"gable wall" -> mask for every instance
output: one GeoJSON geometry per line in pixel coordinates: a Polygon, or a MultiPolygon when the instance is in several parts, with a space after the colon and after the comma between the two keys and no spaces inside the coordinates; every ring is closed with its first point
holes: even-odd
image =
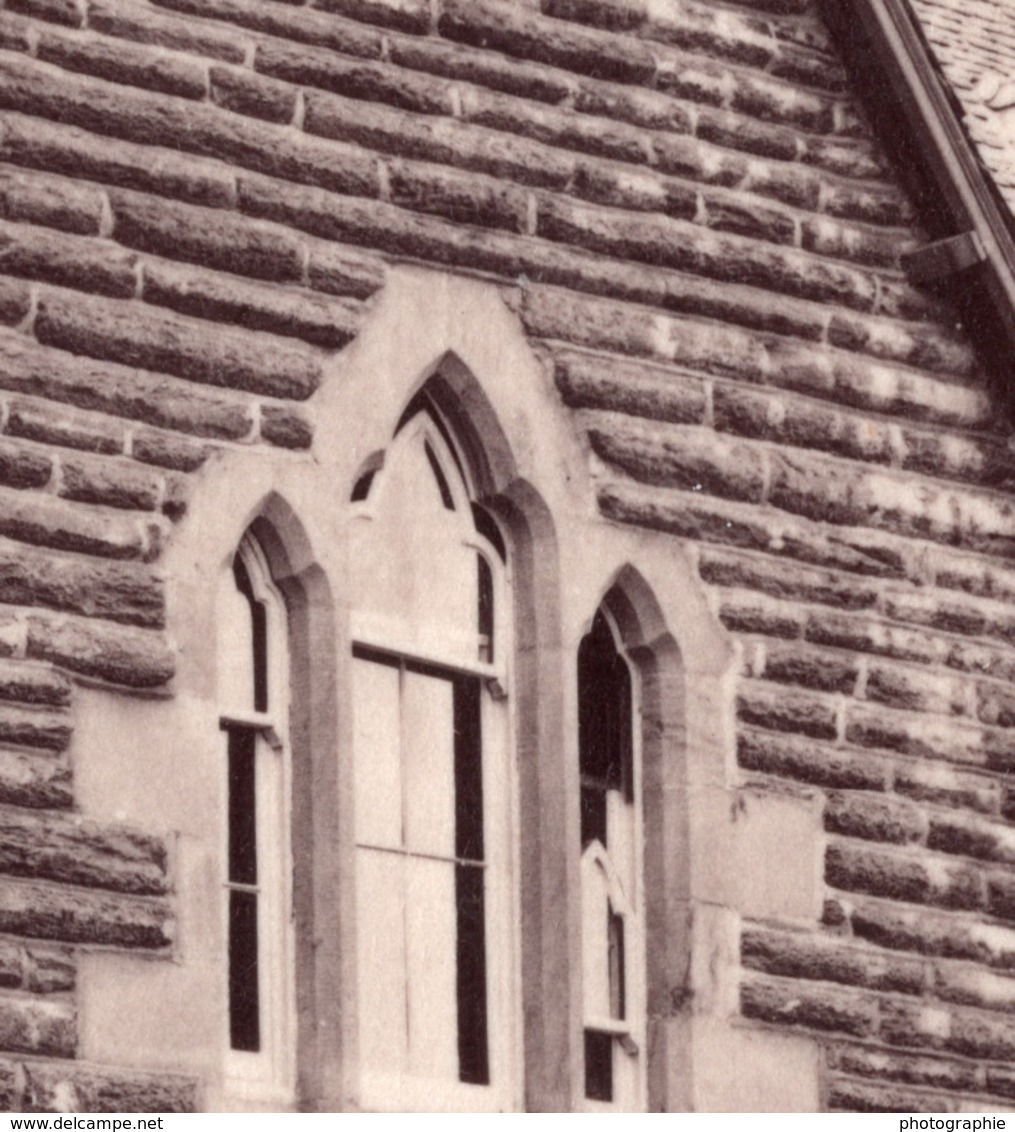
{"type": "Polygon", "coordinates": [[[1,817],[15,849],[1,853],[0,1029],[10,1106],[65,1104],[69,1080],[82,1107],[191,1105],[190,1083],[136,1078],[58,1068],[75,1050],[71,944],[94,943],[166,951],[172,935],[164,845],[150,834],[72,821],[70,675],[140,690],[160,690],[173,675],[158,562],[196,471],[216,446],[261,445],[266,459],[299,459],[313,444],[315,392],[327,362],[351,340],[392,262],[410,260],[499,282],[587,443],[604,517],[670,533],[689,549],[716,614],[741,646],[737,755],[744,785],[816,801],[825,816],[823,923],[743,922],[740,1009],[745,1024],[813,1034],[827,1057],[827,1106],[943,1109],[1015,1096],[1015,1076],[1003,1064],[1015,1051],[1015,891],[1007,773],[1015,761],[1015,634],[1010,457],[969,347],[948,311],[904,282],[898,257],[920,239],[808,0],[701,3],[685,0],[318,0],[7,0],[0,16],[0,742],[1,817]],[[38,981],[55,941],[64,978],[38,981]]]}

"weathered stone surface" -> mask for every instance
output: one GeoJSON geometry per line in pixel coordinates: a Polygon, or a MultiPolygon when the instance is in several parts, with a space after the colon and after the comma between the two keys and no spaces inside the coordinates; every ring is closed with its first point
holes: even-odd
{"type": "Polygon", "coordinates": [[[706,394],[703,381],[690,374],[675,374],[671,369],[617,359],[613,357],[562,349],[557,349],[552,357],[556,384],[566,404],[572,407],[608,410],[632,416],[683,424],[699,424],[703,422],[706,406],[706,394]]]}
{"type": "Polygon", "coordinates": [[[67,746],[71,735],[70,717],[66,712],[46,707],[26,707],[5,703],[0,705],[0,742],[15,746],[62,752],[67,746]]]}
{"type": "Polygon", "coordinates": [[[31,878],[106,889],[139,895],[161,895],[168,889],[166,850],[161,841],[146,834],[73,816],[52,816],[0,807],[0,872],[31,878]]]}
{"type": "Polygon", "coordinates": [[[34,395],[92,410],[206,437],[237,440],[251,431],[252,413],[249,405],[234,398],[206,390],[186,380],[139,371],[110,361],[94,360],[63,351],[34,345],[20,335],[0,333],[0,387],[34,395]]]}
{"type": "Polygon", "coordinates": [[[66,178],[7,169],[0,176],[7,219],[26,221],[90,235],[99,234],[104,196],[98,187],[70,180],[77,177],[124,188],[152,192],[165,197],[225,208],[235,203],[235,173],[214,161],[189,156],[176,150],[119,140],[114,144],[96,145],[94,135],[84,129],[14,113],[7,113],[0,134],[0,156],[16,165],[63,174],[66,178]]]}
{"type": "Polygon", "coordinates": [[[302,251],[299,241],[290,233],[248,220],[226,211],[170,202],[139,193],[115,191],[110,194],[114,220],[113,236],[121,243],[134,248],[240,275],[247,275],[280,283],[300,283],[302,275],[302,251]]]}
{"type": "Polygon", "coordinates": [[[155,48],[90,36],[74,35],[47,29],[40,34],[37,50],[37,57],[72,71],[78,71],[114,82],[190,99],[203,99],[208,87],[206,67],[199,62],[178,54],[169,55],[155,48]]]}
{"type": "Polygon", "coordinates": [[[122,452],[124,445],[124,431],[121,425],[102,416],[78,412],[37,400],[17,399],[10,403],[5,431],[12,436],[75,449],[108,454],[122,452]]]}
{"type": "Polygon", "coordinates": [[[737,697],[737,718],[741,721],[771,730],[803,734],[819,739],[835,739],[838,732],[837,713],[833,702],[822,697],[775,686],[760,685],[753,682],[742,682],[737,697]]]}
{"type": "Polygon", "coordinates": [[[268,334],[242,335],[215,324],[132,304],[61,292],[48,292],[40,298],[35,331],[43,344],[99,359],[165,372],[194,382],[239,389],[274,396],[304,399],[314,391],[320,379],[320,359],[308,350],[301,350],[268,334]]]}
{"type": "Polygon", "coordinates": [[[837,792],[829,794],[824,811],[824,827],[828,831],[862,839],[901,844],[923,841],[927,835],[927,820],[922,811],[914,804],[890,797],[857,792],[837,792]]]}
{"type": "Polygon", "coordinates": [[[296,113],[297,101],[297,89],[291,86],[243,70],[214,65],[210,71],[209,78],[211,98],[216,104],[234,112],[278,123],[287,123],[292,121],[296,113]]]}
{"type": "Polygon", "coordinates": [[[459,42],[485,46],[520,58],[548,63],[580,73],[622,82],[644,82],[652,78],[656,70],[654,58],[647,46],[630,41],[613,41],[600,32],[576,28],[565,23],[541,18],[502,0],[449,0],[443,6],[438,25],[441,35],[459,42]]]}
{"type": "Polygon", "coordinates": [[[261,412],[260,435],[263,440],[278,447],[302,450],[310,447],[313,439],[313,427],[311,421],[304,415],[298,411],[275,405],[263,405],[261,412]]]}
{"type": "Polygon", "coordinates": [[[153,628],[160,628],[164,622],[164,595],[161,581],[150,568],[138,564],[97,560],[79,555],[48,553],[0,538],[0,600],[10,605],[29,606],[36,605],[153,628]]]}
{"type": "Polygon", "coordinates": [[[942,663],[948,655],[949,642],[935,635],[890,624],[873,618],[823,612],[808,617],[805,633],[806,638],[813,642],[861,652],[867,652],[903,660],[931,663],[942,663]]]}
{"type": "Polygon", "coordinates": [[[0,277],[0,322],[7,326],[18,326],[27,322],[30,318],[32,307],[32,293],[30,284],[0,277]]]}
{"type": "Polygon", "coordinates": [[[920,994],[925,984],[924,964],[921,960],[896,957],[875,948],[851,946],[810,933],[777,931],[748,925],[741,936],[741,957],[745,967],[780,976],[824,981],[885,991],[914,995],[920,994]]]}
{"type": "Polygon", "coordinates": [[[526,191],[507,184],[500,180],[467,173],[459,174],[442,167],[413,162],[395,160],[388,164],[389,198],[393,204],[412,211],[430,213],[444,217],[457,223],[501,229],[512,232],[525,232],[528,222],[529,197],[526,191]]]}
{"type": "Polygon", "coordinates": [[[71,807],[73,801],[72,787],[70,770],[66,763],[50,754],[39,754],[24,750],[0,749],[0,803],[26,807],[54,809],[71,807]]]}
{"type": "Polygon", "coordinates": [[[171,677],[175,667],[173,655],[160,633],[89,619],[69,616],[59,617],[34,611],[28,617],[28,634],[27,651],[30,658],[50,661],[74,672],[134,688],[159,687],[171,677]]]}
{"type": "Polygon", "coordinates": [[[66,948],[48,947],[41,944],[23,947],[24,982],[26,989],[38,994],[50,994],[73,990],[76,983],[76,967],[73,951],[66,948]]]}
{"type": "Polygon", "coordinates": [[[861,747],[885,749],[925,759],[936,759],[973,765],[986,765],[995,749],[988,731],[970,724],[941,717],[927,716],[894,710],[880,710],[872,706],[851,703],[847,708],[846,739],[861,747]]]}
{"type": "Polygon", "coordinates": [[[929,673],[926,669],[874,662],[869,665],[864,695],[868,700],[903,709],[950,715],[964,715],[970,706],[973,689],[969,682],[952,676],[929,673]]]}
{"type": "Polygon", "coordinates": [[[72,27],[80,27],[84,20],[84,7],[83,0],[8,0],[8,7],[11,11],[18,12],[72,27]]]}
{"type": "MultiPolygon", "coordinates": [[[[159,7],[199,17],[212,18],[295,41],[332,49],[342,54],[364,58],[378,58],[382,51],[382,37],[379,32],[311,9],[273,4],[266,5],[259,0],[157,0],[159,7]]],[[[232,61],[242,62],[241,58],[232,61]]]]}
{"type": "Polygon", "coordinates": [[[49,483],[54,465],[50,456],[39,450],[19,443],[0,439],[0,483],[5,487],[24,489],[43,487],[49,483]]]}
{"type": "Polygon", "coordinates": [[[245,168],[310,184],[323,185],[335,191],[377,195],[376,163],[369,155],[270,123],[233,114],[207,103],[171,100],[160,95],[61,72],[42,63],[29,63],[14,57],[0,61],[0,106],[137,143],[147,143],[232,162],[245,168]]]}
{"type": "Polygon", "coordinates": [[[63,706],[69,704],[71,696],[71,685],[65,676],[46,665],[31,664],[21,660],[0,659],[0,699],[38,705],[63,706]]]}
{"type": "Polygon", "coordinates": [[[701,552],[699,567],[703,579],[713,584],[756,589],[771,596],[811,602],[847,610],[870,609],[877,600],[877,591],[870,583],[830,571],[797,565],[766,556],[737,555],[709,547],[701,552]]]}
{"type": "Polygon", "coordinates": [[[1010,1014],[1015,1010],[1015,979],[987,971],[981,968],[959,963],[941,962],[934,966],[934,990],[936,995],[944,1001],[984,1008],[1010,1014]]]}
{"type": "Polygon", "coordinates": [[[859,672],[858,662],[855,658],[835,652],[811,648],[805,645],[772,644],[765,649],[763,666],[754,674],[767,680],[809,688],[819,691],[851,694],[854,690],[859,672]]]}
{"type": "MultiPolygon", "coordinates": [[[[0,171],[0,213],[7,221],[36,225],[94,237],[100,233],[104,204],[104,196],[95,186],[76,184],[70,180],[23,171],[9,166],[0,171]]],[[[5,160],[18,162],[19,143],[28,130],[27,124],[33,121],[11,113],[0,131],[0,152],[5,160]]]]}
{"type": "Polygon", "coordinates": [[[18,996],[9,992],[0,992],[0,1047],[6,1051],[29,1053],[60,1057],[74,1057],[77,1041],[74,1009],[70,1002],[18,996]]]}
{"type": "Polygon", "coordinates": [[[883,791],[886,787],[887,769],[882,760],[853,751],[838,749],[810,739],[741,727],[737,736],[738,763],[743,769],[776,775],[815,785],[838,789],[883,791]]]}
{"type": "Polygon", "coordinates": [[[893,778],[893,788],[897,793],[920,801],[995,815],[1001,807],[1001,790],[999,784],[991,778],[964,772],[956,768],[938,763],[911,762],[907,760],[896,765],[893,778]]]}
{"type": "Polygon", "coordinates": [[[126,460],[98,459],[87,456],[67,456],[61,462],[61,482],[57,493],[63,498],[131,510],[152,511],[158,506],[162,493],[163,478],[126,460]]]}
{"type": "Polygon", "coordinates": [[[828,1048],[829,1068],[860,1077],[951,1090],[961,1089],[974,1090],[978,1079],[973,1064],[919,1055],[909,1055],[887,1050],[871,1049],[856,1045],[835,1045],[828,1048]]]}
{"type": "Polygon", "coordinates": [[[90,1066],[79,1062],[64,1064],[30,1061],[21,1066],[24,1083],[23,1098],[19,1107],[22,1112],[160,1113],[193,1112],[198,1110],[199,1098],[197,1081],[180,1075],[163,1073],[146,1074],[128,1070],[115,1070],[102,1066],[90,1066]]]}
{"type": "Polygon", "coordinates": [[[35,545],[112,559],[131,559],[144,557],[147,545],[143,532],[134,520],[126,515],[60,500],[53,496],[15,491],[0,487],[0,536],[35,545]]]}
{"type": "Polygon", "coordinates": [[[892,899],[956,909],[982,909],[984,902],[984,879],[977,870],[944,862],[930,861],[912,853],[890,852],[867,845],[857,845],[843,840],[830,843],[826,854],[825,879],[832,887],[892,899]]]}
{"type": "Polygon", "coordinates": [[[139,897],[65,885],[11,880],[0,886],[0,932],[71,943],[88,943],[147,949],[167,947],[172,940],[173,927],[168,903],[161,898],[139,897]]]}
{"type": "Polygon", "coordinates": [[[802,1026],[822,1031],[864,1037],[873,1031],[877,1015],[877,1001],[872,997],[826,987],[810,989],[793,980],[763,979],[755,977],[742,981],[740,995],[741,1009],[746,1017],[774,1023],[802,1026]]]}
{"type": "Polygon", "coordinates": [[[896,1085],[874,1084],[833,1076],[827,1085],[827,1101],[829,1112],[876,1113],[922,1112],[929,1111],[950,1113],[960,1111],[955,1101],[946,1096],[915,1090],[907,1090],[896,1085]]]}
{"type": "Polygon", "coordinates": [[[183,472],[193,472],[204,463],[210,454],[210,447],[185,438],[152,429],[138,429],[133,436],[132,453],[135,458],[146,463],[183,472]]]}
{"type": "Polygon", "coordinates": [[[639,425],[618,414],[595,414],[586,418],[587,433],[593,449],[597,455],[640,481],[705,492],[727,498],[757,502],[761,499],[764,481],[762,456],[749,446],[732,443],[706,429],[639,425]]]}
{"type": "Polygon", "coordinates": [[[802,634],[806,613],[795,603],[774,598],[761,593],[735,590],[720,591],[719,602],[719,616],[723,625],[734,632],[757,634],[783,639],[798,639],[802,634]]]}
{"type": "Polygon", "coordinates": [[[247,38],[203,22],[199,24],[172,14],[164,14],[154,10],[139,11],[130,0],[89,0],[89,26],[95,30],[117,37],[236,62],[243,62],[247,54],[248,44],[247,38]]]}

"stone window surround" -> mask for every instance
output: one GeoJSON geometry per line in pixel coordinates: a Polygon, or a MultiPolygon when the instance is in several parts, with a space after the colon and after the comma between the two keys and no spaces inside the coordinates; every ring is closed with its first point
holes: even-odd
{"type": "MultiPolygon", "coordinates": [[[[578,806],[575,663],[578,645],[601,604],[611,612],[642,687],[648,966],[648,1108],[669,1111],[723,1107],[707,1051],[723,1050],[724,1076],[747,1039],[756,1077],[759,1040],[767,1042],[780,1078],[802,1081],[801,1111],[817,1107],[817,1061],[812,1041],[779,1034],[744,1034],[736,1019],[739,857],[734,816],[733,690],[737,659],[682,548],[666,535],[607,522],[596,511],[587,450],[498,287],[415,268],[395,269],[357,340],[334,360],[334,372],[315,399],[317,446],[313,458],[233,448],[210,460],[164,564],[170,583],[170,630],[181,654],[175,696],[202,699],[215,678],[203,635],[215,612],[208,577],[226,566],[246,529],[256,536],[289,609],[293,696],[299,706],[292,717],[294,850],[297,860],[312,853],[313,867],[296,875],[298,1097],[302,1106],[331,1111],[356,1107],[354,906],[350,870],[352,838],[350,767],[333,753],[350,747],[349,718],[341,709],[351,673],[349,610],[343,603],[343,531],[352,485],[390,441],[393,425],[414,393],[435,373],[444,384],[456,426],[476,464],[482,499],[508,532],[514,576],[517,665],[515,683],[521,838],[521,971],[526,1109],[537,1111],[578,1110],[583,1095],[578,870],[578,806]],[[786,1074],[786,1056],[794,1058],[800,1072],[786,1074]],[[560,907],[573,909],[561,931],[560,907]]],[[[181,960],[190,952],[191,894],[178,882],[181,960]]],[[[111,994],[110,963],[99,962],[93,976],[94,995],[111,994]]],[[[110,1038],[103,1033],[94,1043],[108,1057],[110,1038]]],[[[162,1057],[175,1066],[172,1043],[162,1044],[162,1057]]]]}

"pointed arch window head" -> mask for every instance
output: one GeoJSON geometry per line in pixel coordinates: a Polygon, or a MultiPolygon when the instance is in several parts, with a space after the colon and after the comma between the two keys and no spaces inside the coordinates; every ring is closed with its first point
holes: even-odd
{"type": "Polygon", "coordinates": [[[287,1099],[294,1084],[292,1028],[292,947],[289,907],[290,848],[288,835],[290,776],[286,746],[288,706],[285,608],[257,542],[246,536],[221,584],[218,655],[220,728],[225,733],[224,926],[226,940],[225,975],[228,1010],[225,1067],[228,1090],[287,1099]]]}
{"type": "Polygon", "coordinates": [[[644,947],[642,907],[642,825],[634,719],[634,689],[630,667],[620,652],[607,614],[600,608],[579,647],[577,661],[579,746],[585,1097],[594,1106],[605,1104],[631,1111],[642,1104],[644,1071],[644,947]]]}
{"type": "Polygon", "coordinates": [[[475,500],[467,462],[428,397],[411,402],[358,506],[352,533],[352,701],[361,1105],[368,1108],[476,1111],[515,1107],[520,1095],[514,1012],[509,769],[504,695],[510,681],[501,646],[506,610],[505,545],[495,524],[475,500]]]}

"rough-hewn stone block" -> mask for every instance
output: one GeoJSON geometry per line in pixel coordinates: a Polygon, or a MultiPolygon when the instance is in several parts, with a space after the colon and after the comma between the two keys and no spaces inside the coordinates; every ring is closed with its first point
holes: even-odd
{"type": "Polygon", "coordinates": [[[920,1086],[950,1090],[973,1090],[978,1082],[975,1066],[970,1063],[918,1055],[908,1055],[886,1050],[866,1048],[858,1045],[841,1044],[828,1047],[827,1057],[830,1068],[865,1078],[900,1082],[920,1086]]]}
{"type": "Polygon", "coordinates": [[[42,1000],[36,997],[19,996],[10,992],[0,992],[0,1047],[6,1051],[27,1053],[59,1057],[74,1057],[77,1040],[74,1008],[70,1001],[42,1000]]]}
{"type": "Polygon", "coordinates": [[[171,943],[173,926],[168,903],[161,898],[132,896],[90,889],[36,882],[9,881],[0,887],[0,932],[71,943],[88,943],[137,948],[164,948],[171,943]]]}
{"type": "Polygon", "coordinates": [[[262,439],[275,446],[292,449],[303,450],[310,447],[313,439],[313,426],[310,420],[299,411],[280,406],[264,405],[261,410],[260,435],[262,439]]]}
{"type": "Polygon", "coordinates": [[[740,727],[737,736],[738,763],[743,769],[776,775],[809,784],[838,789],[883,791],[886,786],[887,768],[881,760],[858,752],[838,749],[813,740],[740,727]]]}
{"type": "Polygon", "coordinates": [[[316,389],[322,372],[319,356],[264,333],[241,333],[207,321],[185,317],[133,303],[125,303],[66,293],[48,292],[40,298],[35,327],[38,338],[44,344],[99,359],[161,371],[198,383],[232,388],[284,398],[305,399],[316,389]]]}
{"type": "Polygon", "coordinates": [[[86,234],[97,234],[101,223],[104,195],[97,187],[69,179],[80,178],[210,206],[231,207],[235,202],[235,174],[227,166],[180,152],[117,139],[97,145],[94,135],[83,129],[20,114],[5,114],[4,128],[0,133],[0,153],[7,162],[53,172],[45,176],[9,169],[0,174],[0,186],[9,219],[27,221],[86,234]],[[55,177],[52,173],[62,173],[67,179],[55,177]]]}
{"type": "Polygon", "coordinates": [[[921,809],[914,804],[890,797],[852,791],[847,793],[837,792],[829,795],[824,810],[824,826],[828,831],[866,840],[903,844],[923,841],[927,834],[928,822],[921,809]]]}
{"type": "Polygon", "coordinates": [[[838,841],[828,846],[825,864],[825,879],[831,887],[896,900],[934,905],[955,909],[978,909],[984,906],[985,885],[983,876],[973,868],[920,857],[912,853],[890,852],[868,845],[859,845],[844,841],[838,841]]]}
{"type": "Polygon", "coordinates": [[[746,1017],[784,1025],[797,1025],[826,1032],[847,1034],[857,1037],[866,1037],[873,1031],[877,1016],[877,1000],[872,996],[859,995],[854,991],[802,987],[797,980],[763,979],[754,977],[742,982],[740,996],[741,1009],[746,1017]]]}
{"type": "Polygon", "coordinates": [[[1010,978],[964,964],[942,962],[935,965],[934,976],[934,993],[945,1001],[1009,1013],[1015,1012],[1015,979],[1010,978]]]}
{"type": "Polygon", "coordinates": [[[333,52],[303,45],[298,46],[278,41],[263,41],[257,48],[254,64],[258,72],[306,87],[314,87],[354,99],[391,105],[403,111],[428,114],[450,114],[452,110],[450,87],[445,81],[386,64],[345,58],[333,52]]]}
{"type": "Polygon", "coordinates": [[[209,77],[211,98],[218,105],[233,112],[277,123],[288,123],[293,121],[297,105],[297,89],[289,85],[239,69],[222,66],[212,66],[209,77]]]}
{"type": "Polygon", "coordinates": [[[23,750],[0,749],[0,802],[11,805],[45,809],[69,808],[73,802],[70,770],[66,763],[50,754],[43,755],[23,750]]]}
{"type": "Polygon", "coordinates": [[[83,0],[8,0],[7,6],[10,10],[71,27],[79,27],[83,24],[85,7],[83,0]]]}
{"type": "Polygon", "coordinates": [[[0,61],[0,106],[131,141],[157,145],[224,160],[264,173],[347,192],[373,196],[377,191],[376,163],[369,155],[332,142],[324,142],[278,125],[236,115],[207,103],[176,102],[157,94],[123,87],[87,77],[71,76],[41,63],[31,64],[13,58],[0,61]]]}
{"type": "Polygon", "coordinates": [[[953,677],[926,672],[922,669],[904,667],[877,662],[869,664],[864,696],[869,700],[902,709],[952,715],[966,714],[970,705],[972,688],[969,682],[953,677]]]}
{"type": "Polygon", "coordinates": [[[31,664],[20,660],[0,659],[0,698],[27,704],[61,706],[69,705],[71,694],[71,686],[67,678],[47,665],[31,664]]]}
{"type": "Polygon", "coordinates": [[[428,0],[312,0],[315,7],[368,23],[412,33],[422,34],[430,30],[432,18],[432,8],[428,0]]]}
{"type": "Polygon", "coordinates": [[[18,705],[0,703],[0,742],[13,746],[52,751],[62,751],[68,746],[71,734],[70,716],[64,711],[47,707],[22,707],[18,705]]]}
{"type": "Polygon", "coordinates": [[[25,543],[105,558],[120,559],[141,558],[145,552],[145,542],[141,530],[132,519],[100,509],[65,502],[47,494],[32,494],[0,488],[0,535],[25,543]]]}
{"type": "Polygon", "coordinates": [[[363,102],[328,93],[311,91],[306,94],[305,128],[313,134],[408,157],[445,164],[459,169],[471,169],[530,185],[563,188],[574,174],[575,157],[538,142],[483,127],[435,117],[408,115],[394,108],[363,102]]]}
{"type": "Polygon", "coordinates": [[[132,453],[135,459],[147,463],[183,472],[191,472],[202,466],[212,451],[209,447],[186,438],[152,429],[138,429],[133,434],[132,453]]]}
{"type": "Polygon", "coordinates": [[[328,48],[345,55],[364,58],[379,58],[382,52],[382,37],[379,32],[303,7],[264,3],[260,0],[155,0],[159,7],[170,9],[206,20],[212,18],[295,41],[328,48]]]}
{"type": "Polygon", "coordinates": [[[25,988],[37,994],[51,994],[73,990],[76,984],[76,965],[73,951],[66,948],[33,945],[22,947],[24,979],[25,988]]]}
{"type": "Polygon", "coordinates": [[[816,980],[913,995],[920,994],[926,984],[923,961],[895,957],[878,949],[850,946],[809,933],[778,931],[748,925],[741,936],[741,956],[745,966],[751,969],[786,977],[816,980]]]}
{"type": "Polygon", "coordinates": [[[30,658],[50,661],[70,671],[134,688],[160,687],[172,677],[175,667],[173,655],[161,634],[109,622],[70,616],[58,616],[34,610],[28,617],[27,653],[30,658]]]}
{"type": "Polygon", "coordinates": [[[142,895],[162,895],[168,888],[166,850],[161,841],[146,834],[77,817],[53,816],[0,807],[0,872],[26,877],[142,895]]]}
{"type": "Polygon", "coordinates": [[[0,484],[9,487],[24,489],[43,487],[49,482],[53,467],[53,459],[46,453],[20,443],[3,440],[0,444],[0,484]]]}
{"type": "Polygon", "coordinates": [[[74,405],[82,408],[179,430],[205,437],[237,439],[250,433],[252,418],[249,406],[241,401],[206,390],[185,380],[137,371],[108,361],[98,361],[38,345],[17,334],[0,334],[0,387],[74,405]]]}
{"type": "Polygon", "coordinates": [[[880,710],[872,706],[851,703],[847,708],[846,736],[849,741],[863,747],[881,748],[925,759],[936,759],[973,765],[986,765],[994,748],[989,732],[970,724],[941,717],[912,714],[897,710],[880,710]]]}
{"type": "Polygon", "coordinates": [[[806,638],[812,642],[860,652],[866,652],[902,660],[930,663],[941,663],[947,659],[950,642],[934,634],[897,626],[869,617],[850,616],[823,612],[809,616],[805,631],[806,638]]]}
{"type": "Polygon", "coordinates": [[[162,627],[164,620],[164,600],[161,582],[149,568],[133,563],[122,563],[87,558],[81,555],[59,555],[0,539],[0,601],[13,605],[33,606],[38,605],[148,627],[162,627]]]}
{"type": "Polygon", "coordinates": [[[917,1090],[905,1089],[893,1084],[869,1083],[832,1075],[827,1084],[827,1103],[829,1111],[859,1113],[942,1112],[948,1113],[960,1111],[957,1101],[949,1097],[917,1090]]]}
{"type": "Polygon", "coordinates": [[[877,589],[872,585],[853,577],[840,575],[831,571],[798,565],[767,556],[732,555],[718,550],[702,550],[699,567],[703,580],[715,584],[757,589],[772,596],[833,606],[848,610],[870,609],[877,602],[877,589]]]}
{"type": "Polygon", "coordinates": [[[121,424],[99,415],[76,412],[63,406],[55,407],[47,402],[18,398],[10,404],[5,431],[12,436],[73,449],[105,454],[115,454],[124,451],[124,430],[121,424]]]}
{"type": "Polygon", "coordinates": [[[247,38],[210,24],[205,19],[199,22],[161,13],[149,7],[142,11],[130,0],[89,0],[88,20],[90,28],[108,35],[225,60],[231,62],[243,62],[247,54],[249,42],[247,38]]]}
{"type": "Polygon", "coordinates": [[[189,261],[230,273],[292,284],[301,282],[303,255],[299,240],[289,233],[224,211],[174,203],[138,193],[115,191],[111,194],[115,239],[130,247],[175,259],[189,261]]]}
{"type": "Polygon", "coordinates": [[[835,739],[838,731],[837,716],[834,702],[818,696],[774,686],[764,686],[752,683],[741,683],[737,698],[737,719],[766,729],[807,735],[817,739],[835,739]]]}
{"type": "Polygon", "coordinates": [[[637,83],[650,81],[656,71],[655,59],[647,46],[636,41],[620,41],[602,32],[577,28],[564,22],[542,18],[503,0],[446,0],[438,24],[441,34],[450,39],[503,52],[514,57],[548,63],[579,73],[616,81],[637,83]]]}
{"type": "Polygon", "coordinates": [[[893,777],[893,789],[898,793],[922,802],[993,814],[999,812],[1001,791],[998,782],[984,776],[964,772],[956,768],[938,763],[925,763],[913,761],[901,761],[896,765],[893,777]]]}
{"type": "Polygon", "coordinates": [[[719,614],[722,624],[733,632],[759,634],[784,639],[796,639],[801,636],[806,616],[805,611],[796,603],[769,597],[760,592],[721,591],[719,601],[719,614]]]}
{"type": "Polygon", "coordinates": [[[0,222],[0,270],[13,275],[120,297],[131,297],[137,290],[136,257],[107,242],[74,237],[33,226],[0,222]]]}
{"type": "Polygon", "coordinates": [[[852,694],[855,688],[859,672],[858,660],[842,653],[822,650],[796,644],[771,644],[765,648],[763,667],[754,674],[770,681],[809,688],[819,691],[852,694]]]}
{"type": "MultiPolygon", "coordinates": [[[[0,214],[8,221],[33,224],[84,235],[98,235],[102,221],[104,196],[96,187],[7,167],[0,171],[0,214]]],[[[7,160],[18,161],[20,133],[29,120],[11,114],[0,132],[0,154],[7,160]]],[[[36,129],[46,130],[44,125],[36,129]]]]}
{"type": "Polygon", "coordinates": [[[640,481],[708,493],[727,498],[759,502],[763,491],[764,475],[762,457],[754,448],[729,441],[707,429],[679,426],[639,425],[617,414],[590,414],[586,420],[588,436],[593,449],[600,458],[619,467],[640,481]]]}
{"type": "Polygon", "coordinates": [[[146,301],[206,320],[230,323],[241,327],[299,339],[324,348],[337,349],[347,344],[355,334],[360,320],[360,304],[308,293],[305,289],[252,283],[228,275],[171,263],[146,259],[143,264],[143,297],[146,301]]]}
{"type": "Polygon", "coordinates": [[[617,358],[562,349],[553,351],[554,378],[565,403],[571,407],[610,410],[632,416],[683,424],[699,424],[703,422],[706,405],[705,387],[701,379],[688,374],[674,373],[672,369],[652,366],[617,358]]]}
{"type": "Polygon", "coordinates": [[[181,54],[169,55],[160,49],[85,35],[44,30],[39,37],[37,56],[44,61],[54,63],[68,70],[81,72],[114,82],[190,99],[203,99],[208,91],[206,66],[181,54]]]}
{"type": "Polygon", "coordinates": [[[114,1070],[104,1066],[90,1066],[79,1062],[60,1064],[32,1060],[20,1066],[25,1088],[20,1110],[28,1112],[168,1113],[197,1111],[199,1102],[198,1085],[193,1079],[174,1074],[146,1074],[131,1070],[114,1070]]]}

